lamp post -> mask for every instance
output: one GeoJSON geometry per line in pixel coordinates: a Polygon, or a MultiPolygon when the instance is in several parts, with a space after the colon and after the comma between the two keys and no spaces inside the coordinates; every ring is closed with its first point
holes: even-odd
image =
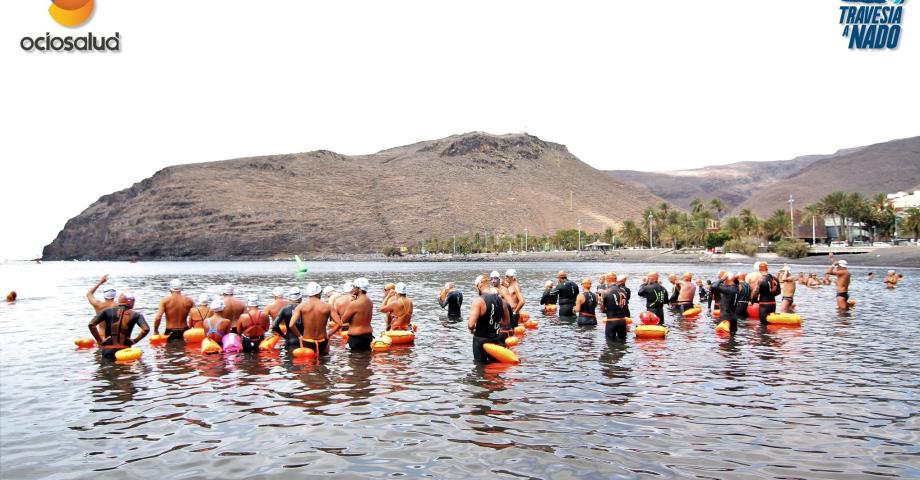
{"type": "Polygon", "coordinates": [[[524,232],[525,230],[524,245],[524,251],[526,252],[528,248],[528,230],[525,226],[524,232]]]}
{"type": "Polygon", "coordinates": [[[580,218],[577,222],[578,232],[578,254],[580,254],[581,248],[581,225],[580,218]]]}
{"type": "Polygon", "coordinates": [[[812,246],[814,246],[816,242],[816,218],[814,214],[812,216],[812,246]]]}
{"type": "Polygon", "coordinates": [[[790,206],[790,228],[791,226],[790,234],[790,238],[793,239],[796,237],[795,232],[794,214],[794,210],[793,206],[794,202],[793,196],[790,194],[788,202],[790,206]]]}
{"type": "Polygon", "coordinates": [[[649,230],[649,241],[650,249],[654,248],[653,247],[653,243],[652,222],[654,217],[652,213],[650,212],[648,216],[649,230]]]}

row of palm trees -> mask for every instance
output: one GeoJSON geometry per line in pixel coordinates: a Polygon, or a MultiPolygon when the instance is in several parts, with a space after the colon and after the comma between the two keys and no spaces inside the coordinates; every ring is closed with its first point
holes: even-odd
{"type": "Polygon", "coordinates": [[[857,224],[865,225],[879,237],[890,237],[894,236],[897,219],[896,212],[884,193],[878,193],[868,198],[857,192],[846,192],[838,191],[829,194],[818,201],[803,208],[802,213],[802,220],[804,224],[813,217],[821,216],[830,218],[837,229],[839,238],[849,240],[853,239],[853,226],[857,224]]]}

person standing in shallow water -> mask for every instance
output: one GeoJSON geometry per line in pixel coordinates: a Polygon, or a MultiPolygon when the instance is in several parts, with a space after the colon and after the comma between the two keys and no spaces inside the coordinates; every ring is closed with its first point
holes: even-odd
{"type": "Polygon", "coordinates": [[[456,289],[453,282],[447,282],[439,297],[439,304],[442,309],[447,308],[448,312],[448,318],[457,318],[461,317],[461,308],[463,300],[462,292],[456,289]]]}
{"type": "Polygon", "coordinates": [[[182,282],[178,279],[173,279],[169,285],[170,294],[161,299],[154,321],[153,333],[158,334],[159,330],[159,326],[163,316],[166,315],[166,327],[164,332],[168,337],[168,341],[184,341],[183,334],[188,328],[188,319],[189,313],[194,307],[196,303],[189,297],[182,294],[182,282]]]}
{"type": "MultiPolygon", "coordinates": [[[[846,260],[839,260],[833,262],[831,266],[826,273],[836,277],[836,286],[837,293],[835,298],[838,308],[842,310],[848,310],[851,306],[848,291],[851,279],[851,275],[847,268],[848,265],[846,260]]],[[[833,258],[832,252],[829,257],[833,258]]]]}
{"type": "Polygon", "coordinates": [[[597,325],[596,310],[598,302],[596,294],[591,291],[592,283],[591,278],[583,278],[582,283],[583,291],[576,296],[576,301],[574,311],[577,315],[577,326],[593,326],[597,325]]]}
{"type": "Polygon", "coordinates": [[[247,300],[247,304],[248,310],[240,316],[238,326],[242,342],[242,348],[244,352],[255,352],[259,350],[259,346],[270,326],[268,316],[259,310],[258,305],[258,296],[254,295],[250,295],[247,300]]]}
{"type": "Polygon", "coordinates": [[[719,298],[720,318],[724,321],[729,321],[730,329],[730,333],[734,334],[737,330],[737,308],[739,291],[734,278],[731,273],[723,272],[722,275],[711,287],[713,292],[719,291],[719,298]]]}
{"type": "Polygon", "coordinates": [[[650,272],[640,287],[637,293],[641,297],[646,299],[646,309],[659,317],[659,325],[664,325],[664,307],[669,301],[667,289],[659,283],[659,274],[656,272],[650,272]]]}
{"type": "Polygon", "coordinates": [[[473,301],[468,322],[468,328],[473,336],[472,344],[473,358],[476,363],[489,363],[495,360],[484,351],[484,345],[488,343],[501,344],[507,336],[502,331],[510,328],[510,317],[509,310],[499,294],[491,292],[489,279],[483,275],[479,275],[474,281],[474,288],[480,296],[473,301]]]}
{"type": "Polygon", "coordinates": [[[575,317],[574,311],[575,299],[579,293],[579,289],[577,285],[569,280],[565,271],[559,271],[557,275],[558,282],[556,286],[550,293],[558,298],[558,308],[557,312],[559,317],[575,317]]]}
{"type": "Polygon", "coordinates": [[[381,307],[380,311],[388,315],[388,321],[386,330],[408,330],[412,327],[410,325],[414,310],[414,306],[412,300],[407,297],[407,286],[401,282],[395,285],[393,291],[394,298],[386,305],[381,307]]]}
{"type": "Polygon", "coordinates": [[[348,303],[342,316],[342,325],[347,326],[349,335],[348,340],[349,349],[353,352],[368,351],[373,340],[373,329],[371,324],[373,313],[373,303],[367,295],[369,284],[368,280],[362,277],[354,280],[352,293],[355,298],[348,303]]]}
{"type": "Polygon", "coordinates": [[[609,339],[613,339],[626,340],[628,328],[626,321],[627,313],[627,300],[625,292],[621,290],[620,286],[616,284],[616,278],[608,277],[608,288],[603,295],[601,303],[602,312],[606,314],[605,331],[605,336],[609,339]]]}
{"type": "Polygon", "coordinates": [[[136,344],[148,334],[150,329],[143,316],[133,310],[132,300],[123,295],[119,300],[117,306],[111,307],[98,313],[88,325],[90,332],[100,347],[103,359],[114,360],[116,352],[124,348],[128,348],[136,344]],[[130,338],[131,332],[136,325],[142,330],[134,339],[130,338]],[[100,329],[104,334],[99,335],[100,329]]]}

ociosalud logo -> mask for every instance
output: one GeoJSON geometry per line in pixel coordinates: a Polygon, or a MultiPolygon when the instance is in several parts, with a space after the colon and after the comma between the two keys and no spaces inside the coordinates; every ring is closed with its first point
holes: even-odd
{"type": "MultiPolygon", "coordinates": [[[[90,32],[82,36],[56,36],[47,31],[44,36],[40,35],[34,37],[26,36],[21,39],[20,44],[21,48],[28,52],[34,51],[47,52],[62,52],[120,51],[120,35],[117,31],[113,36],[100,36],[90,32]]],[[[63,26],[74,28],[85,24],[93,16],[95,5],[95,0],[53,0],[48,10],[49,14],[54,21],[63,26]]]]}
{"type": "Polygon", "coordinates": [[[841,5],[839,23],[844,26],[842,37],[849,37],[849,49],[897,49],[900,39],[904,0],[842,0],[847,3],[864,4],[859,6],[841,5]]]}

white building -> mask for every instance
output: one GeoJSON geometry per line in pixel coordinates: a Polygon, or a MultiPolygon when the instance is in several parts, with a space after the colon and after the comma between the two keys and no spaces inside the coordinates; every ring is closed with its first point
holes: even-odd
{"type": "Polygon", "coordinates": [[[899,192],[887,195],[888,200],[896,211],[901,211],[910,208],[920,208],[920,190],[914,190],[913,193],[899,192]]]}

